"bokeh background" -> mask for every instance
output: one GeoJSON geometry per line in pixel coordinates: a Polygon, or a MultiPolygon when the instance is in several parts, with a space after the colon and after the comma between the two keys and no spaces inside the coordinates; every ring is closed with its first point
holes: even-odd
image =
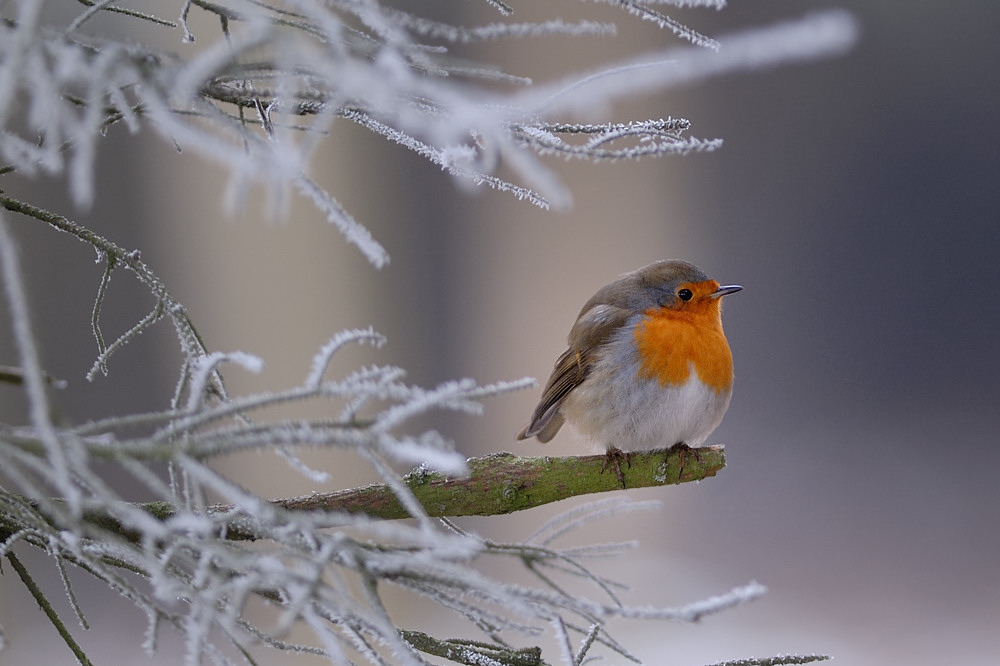
{"type": "MultiPolygon", "coordinates": [[[[786,652],[828,652],[843,664],[990,664],[1000,655],[1000,267],[1000,81],[997,74],[1000,3],[839,2],[858,17],[862,33],[855,50],[837,59],[721,78],[645,97],[612,109],[610,120],[678,116],[693,120],[692,135],[726,140],[721,152],[637,163],[599,164],[550,162],[574,192],[575,206],[566,213],[546,213],[495,191],[470,192],[412,154],[344,123],[337,125],[314,175],[389,249],[392,264],[376,272],[304,203],[280,224],[258,216],[255,201],[238,218],[226,217],[219,200],[225,180],[203,163],[153,138],[112,131],[102,146],[96,206],[74,211],[59,180],[4,184],[13,192],[86,223],[127,247],[136,247],[191,312],[211,348],[256,353],[268,364],[260,378],[229,373],[235,391],[289,386],[302,380],[313,352],[337,330],[372,325],[390,338],[385,349],[350,350],[333,371],[347,372],[359,363],[397,363],[422,385],[470,375],[481,382],[547,375],[581,304],[601,285],[656,258],[684,258],[745,291],[726,300],[725,322],[738,370],[733,406],[711,441],[727,446],[728,468],[700,485],[630,492],[630,498],[662,500],[663,510],[616,519],[581,536],[589,542],[640,538],[639,550],[599,568],[633,587],[622,599],[636,605],[678,605],[757,579],[771,590],[763,600],[694,625],[619,624],[614,633],[647,663],[696,664],[786,652]]],[[[12,218],[27,268],[47,368],[71,382],[58,401],[70,421],[165,406],[173,389],[179,355],[165,322],[112,360],[108,378],[82,380],[94,356],[89,313],[102,268],[87,247],[33,223],[12,218]]],[[[617,20],[616,38],[490,44],[479,53],[540,81],[670,42],[669,36],[609,8],[572,1],[517,8],[517,20],[554,16],[617,20]]],[[[506,449],[523,455],[583,453],[569,431],[545,447],[513,439],[539,394],[530,390],[490,400],[484,416],[434,419],[468,456],[506,449]]],[[[150,661],[139,650],[144,619],[82,577],[78,586],[94,630],[79,637],[93,658],[104,663],[174,663],[169,640],[162,658],[150,661]]],[[[0,664],[73,663],[70,656],[9,570],[0,577],[0,619],[9,642],[0,664]]],[[[711,36],[798,15],[833,3],[765,0],[714,11],[680,10],[674,16],[711,36]]],[[[316,490],[272,456],[259,454],[219,463],[264,496],[289,496],[316,490]]],[[[124,272],[113,278],[104,313],[105,335],[127,329],[151,308],[150,297],[124,272]]],[[[495,539],[520,539],[574,501],[505,518],[467,521],[465,525],[495,539]]],[[[310,461],[334,470],[333,488],[365,484],[375,476],[350,460],[311,454],[310,461]]],[[[494,18],[471,3],[434,3],[437,12],[472,24],[494,18]]],[[[23,419],[23,403],[14,388],[0,387],[0,411],[7,422],[23,419]]],[[[2,330],[0,352],[12,358],[8,330],[2,330]]],[[[447,628],[448,617],[421,619],[447,628]]],[[[61,598],[56,579],[43,581],[61,598]]]]}

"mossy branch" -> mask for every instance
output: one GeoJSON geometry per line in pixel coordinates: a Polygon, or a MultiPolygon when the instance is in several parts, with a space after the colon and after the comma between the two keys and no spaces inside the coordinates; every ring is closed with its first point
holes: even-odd
{"type": "MultiPolygon", "coordinates": [[[[605,469],[606,459],[603,455],[559,457],[522,457],[509,453],[497,453],[468,460],[470,475],[458,478],[417,468],[402,478],[430,517],[500,515],[531,508],[575,496],[623,489],[614,469],[605,469]]],[[[712,477],[725,466],[724,446],[710,446],[696,449],[679,448],[632,453],[620,467],[626,489],[678,484],[712,477]]],[[[403,519],[411,516],[387,484],[375,485],[272,501],[276,506],[293,511],[317,511],[362,514],[378,519],[403,519]]],[[[86,520],[93,525],[135,542],[140,536],[121,524],[117,519],[102,513],[91,513],[86,520]]],[[[231,540],[252,540],[258,538],[245,519],[234,519],[225,536],[231,540]]],[[[167,520],[176,514],[176,508],[167,501],[141,503],[142,508],[159,520],[167,520]]],[[[0,535],[14,533],[19,527],[9,518],[0,522],[0,535]]],[[[232,513],[233,505],[211,505],[206,511],[211,514],[232,513]]],[[[39,509],[38,503],[31,502],[32,509],[39,509]]]]}
{"type": "MultiPolygon", "coordinates": [[[[558,457],[521,457],[505,452],[469,459],[470,476],[463,478],[450,478],[442,474],[416,469],[402,479],[431,516],[499,515],[527,509],[574,496],[623,489],[613,469],[605,469],[605,455],[558,457]]],[[[677,448],[633,453],[621,467],[625,488],[635,488],[677,484],[713,476],[725,466],[724,447],[713,446],[696,449],[677,448]]],[[[375,484],[370,486],[276,501],[285,508],[363,513],[376,518],[395,519],[410,517],[387,484],[375,484]]]]}

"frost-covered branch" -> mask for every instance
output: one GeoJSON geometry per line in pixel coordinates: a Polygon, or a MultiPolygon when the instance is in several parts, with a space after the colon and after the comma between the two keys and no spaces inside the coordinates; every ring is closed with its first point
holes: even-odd
{"type": "Polygon", "coordinates": [[[810,655],[780,655],[773,657],[740,659],[716,663],[710,666],[780,666],[812,663],[829,660],[831,657],[827,655],[812,654],[810,655]]]}
{"type": "MultiPolygon", "coordinates": [[[[327,189],[328,185],[309,180],[309,164],[339,119],[347,118],[420,154],[455,177],[510,193],[540,206],[568,207],[570,193],[539,158],[547,152],[592,159],[633,158],[715,150],[721,141],[685,136],[689,122],[646,120],[607,124],[602,136],[574,145],[555,140],[554,125],[567,134],[592,131],[571,123],[571,116],[630,96],[643,95],[719,74],[837,54],[852,44],[856,31],[849,15],[833,11],[730,37],[708,38],[652,7],[653,2],[605,1],[686,39],[691,45],[642,55],[540,86],[527,77],[470,58],[466,45],[497,39],[604,38],[616,32],[612,24],[554,19],[531,23],[500,21],[472,27],[453,25],[372,2],[330,2],[291,0],[280,7],[248,0],[223,3],[183,1],[180,22],[185,42],[207,42],[203,49],[168,52],[88,34],[89,19],[96,11],[127,11],[126,16],[166,29],[175,22],[97,2],[66,25],[43,25],[36,0],[21,0],[4,5],[17,10],[0,25],[0,156],[0,172],[15,168],[24,173],[68,171],[74,199],[86,205],[93,196],[92,170],[101,135],[119,123],[133,133],[148,125],[172,144],[213,160],[232,175],[227,201],[238,210],[251,186],[263,187],[274,210],[279,212],[291,191],[308,197],[376,267],[389,261],[385,250],[327,189]],[[194,35],[186,19],[191,12],[204,12],[219,18],[219,33],[194,35]],[[23,112],[27,132],[6,121],[23,112]],[[628,136],[636,143],[632,148],[608,147],[628,136]],[[514,171],[511,176],[497,174],[501,161],[514,171]]],[[[721,2],[676,2],[718,8],[721,2]]]]}
{"type": "MultiPolygon", "coordinates": [[[[128,250],[68,218],[11,197],[0,189],[0,207],[7,210],[48,225],[52,228],[71,235],[96,250],[98,262],[104,262],[106,267],[99,284],[91,322],[98,349],[98,355],[87,377],[91,381],[98,373],[107,374],[107,364],[110,356],[149,327],[165,317],[172,322],[185,360],[182,374],[185,379],[191,363],[207,354],[207,348],[183,305],[171,296],[166,286],[142,260],[140,250],[128,250]],[[154,300],[153,309],[130,329],[117,337],[110,345],[105,343],[100,323],[101,310],[110,276],[117,266],[129,270],[150,292],[154,300]]],[[[219,396],[226,394],[220,374],[213,373],[209,384],[203,389],[219,396]]],[[[173,401],[176,406],[182,396],[182,389],[187,386],[183,377],[173,401]]]]}

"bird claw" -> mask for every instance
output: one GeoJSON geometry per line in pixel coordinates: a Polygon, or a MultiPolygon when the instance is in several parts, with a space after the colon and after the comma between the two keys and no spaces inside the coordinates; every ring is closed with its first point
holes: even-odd
{"type": "Polygon", "coordinates": [[[686,457],[688,453],[691,453],[700,464],[702,460],[700,452],[696,449],[683,442],[678,442],[670,448],[670,451],[678,450],[680,454],[679,459],[678,480],[681,480],[683,475],[686,457]]]}
{"type": "Polygon", "coordinates": [[[629,468],[631,467],[631,453],[627,453],[616,447],[609,447],[606,453],[604,464],[601,470],[601,475],[610,466],[615,472],[617,478],[623,489],[626,489],[626,484],[623,473],[621,469],[621,461],[624,460],[629,468]]]}

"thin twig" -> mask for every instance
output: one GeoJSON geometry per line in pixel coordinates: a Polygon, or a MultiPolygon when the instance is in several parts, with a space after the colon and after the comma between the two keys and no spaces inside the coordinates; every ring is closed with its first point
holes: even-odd
{"type": "Polygon", "coordinates": [[[13,552],[7,552],[6,557],[26,588],[38,604],[81,665],[86,666],[92,666],[92,663],[72,636],[30,574],[13,552]]]}

